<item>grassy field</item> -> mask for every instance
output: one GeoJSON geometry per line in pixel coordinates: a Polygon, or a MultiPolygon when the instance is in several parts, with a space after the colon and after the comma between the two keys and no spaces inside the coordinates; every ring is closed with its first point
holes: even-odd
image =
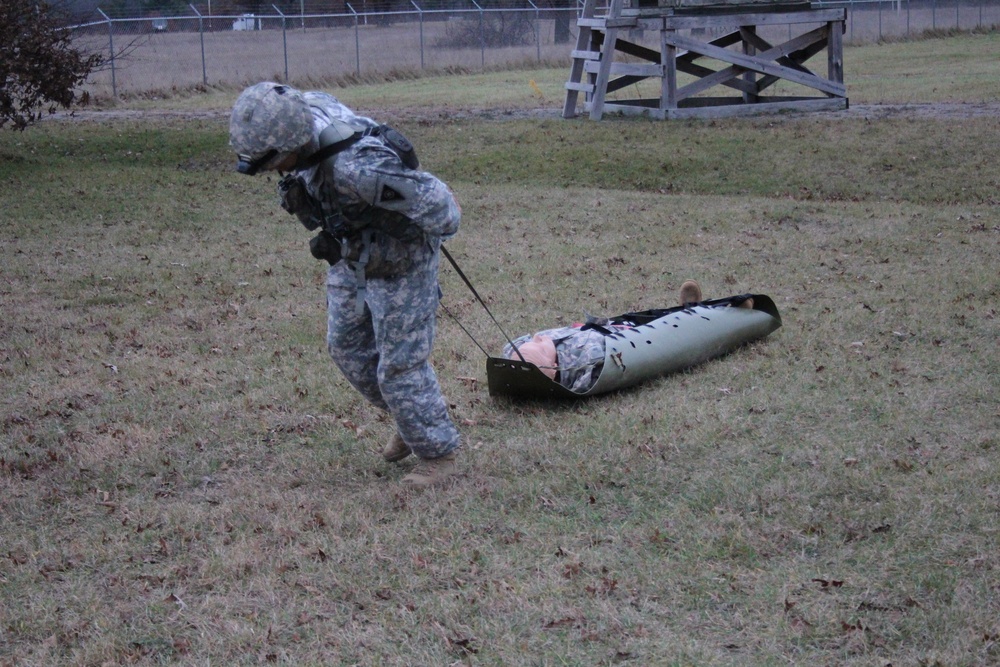
{"type": "MultiPolygon", "coordinates": [[[[723,358],[623,393],[567,405],[492,399],[485,389],[484,354],[443,312],[433,362],[464,439],[461,474],[453,484],[421,494],[401,488],[408,467],[383,463],[378,452],[393,426],[359,399],[325,356],[324,268],[307,254],[308,234],[276,205],[273,178],[235,175],[223,117],[234,91],[162,101],[160,107],[220,113],[43,123],[24,133],[0,134],[0,307],[0,665],[833,665],[982,666],[1000,663],[1000,408],[997,401],[1000,220],[1000,117],[815,114],[697,122],[504,118],[504,111],[540,107],[529,76],[556,108],[562,103],[541,73],[496,73],[487,107],[478,75],[335,90],[359,109],[386,111],[416,143],[425,165],[450,183],[463,205],[463,228],[448,245],[510,335],[578,320],[582,316],[673,305],[682,279],[698,278],[710,297],[753,291],[773,297],[785,325],[766,339],[723,358]],[[496,108],[492,115],[453,113],[466,108],[496,108]]],[[[848,50],[851,102],[997,102],[996,73],[979,55],[997,36],[981,35],[848,50]],[[921,52],[954,53],[946,67],[976,75],[959,87],[921,52]]],[[[494,354],[504,340],[451,269],[441,275],[445,306],[494,354]]]]}

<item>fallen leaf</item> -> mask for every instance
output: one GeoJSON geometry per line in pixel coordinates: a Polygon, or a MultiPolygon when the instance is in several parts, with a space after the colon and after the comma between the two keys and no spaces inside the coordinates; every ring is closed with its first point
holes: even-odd
{"type": "Polygon", "coordinates": [[[180,597],[172,593],[165,598],[163,602],[173,603],[182,609],[186,608],[186,605],[180,597]]]}
{"type": "Polygon", "coordinates": [[[454,648],[457,649],[463,653],[472,654],[478,653],[478,649],[473,644],[474,638],[459,638],[455,639],[451,638],[447,638],[449,645],[454,648]]]}
{"type": "Polygon", "coordinates": [[[797,629],[802,629],[812,627],[812,624],[805,620],[796,616],[790,618],[789,622],[791,626],[797,629]]]}
{"type": "Polygon", "coordinates": [[[469,377],[457,376],[456,379],[468,388],[472,390],[476,390],[479,382],[478,378],[473,377],[469,377]]]}

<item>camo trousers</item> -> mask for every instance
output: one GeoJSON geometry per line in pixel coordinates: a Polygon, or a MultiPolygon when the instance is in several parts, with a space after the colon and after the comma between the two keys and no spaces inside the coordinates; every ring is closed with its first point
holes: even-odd
{"type": "Polygon", "coordinates": [[[327,287],[328,319],[328,350],[333,360],[351,384],[372,404],[387,411],[394,417],[399,434],[419,458],[437,458],[455,450],[459,444],[459,434],[450,418],[435,374],[429,362],[436,328],[436,312],[440,296],[437,280],[437,256],[435,252],[431,262],[423,262],[398,278],[368,279],[362,314],[358,314],[356,308],[357,290],[353,275],[343,262],[330,268],[327,287]]]}

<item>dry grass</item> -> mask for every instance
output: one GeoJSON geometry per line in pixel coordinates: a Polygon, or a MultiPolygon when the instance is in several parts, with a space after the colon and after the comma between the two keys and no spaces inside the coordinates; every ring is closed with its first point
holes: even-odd
{"type": "MultiPolygon", "coordinates": [[[[52,123],[0,137],[2,281],[0,335],[0,665],[234,664],[483,665],[991,665],[1000,659],[1000,589],[997,532],[1000,419],[997,404],[1000,215],[997,206],[998,119],[884,119],[816,115],[712,122],[427,120],[405,127],[426,163],[451,183],[464,206],[463,230],[449,245],[511,334],[598,314],[669,305],[683,278],[699,277],[710,296],[760,290],[777,300],[785,326],[767,339],[717,362],[616,395],[574,404],[512,403],[487,396],[481,352],[442,314],[434,363],[464,437],[463,472],[453,486],[411,494],[398,484],[407,467],[384,464],[376,453],[392,426],[358,399],[324,356],[322,268],[306,254],[307,234],[274,204],[273,183],[232,174],[223,119],[52,123]]],[[[454,273],[442,271],[446,305],[493,352],[503,341],[454,273]]]]}

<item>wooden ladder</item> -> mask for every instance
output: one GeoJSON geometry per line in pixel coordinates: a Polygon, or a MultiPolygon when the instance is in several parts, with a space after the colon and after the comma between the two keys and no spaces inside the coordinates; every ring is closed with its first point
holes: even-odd
{"type": "Polygon", "coordinates": [[[571,52],[572,62],[570,76],[565,86],[567,92],[563,112],[563,118],[575,117],[579,92],[584,92],[590,107],[590,117],[598,121],[603,113],[604,103],[611,74],[619,28],[636,26],[636,17],[622,17],[623,0],[612,0],[605,16],[595,16],[596,0],[585,0],[581,14],[577,21],[578,33],[576,49],[571,52]],[[585,72],[588,80],[582,80],[585,72]]]}

